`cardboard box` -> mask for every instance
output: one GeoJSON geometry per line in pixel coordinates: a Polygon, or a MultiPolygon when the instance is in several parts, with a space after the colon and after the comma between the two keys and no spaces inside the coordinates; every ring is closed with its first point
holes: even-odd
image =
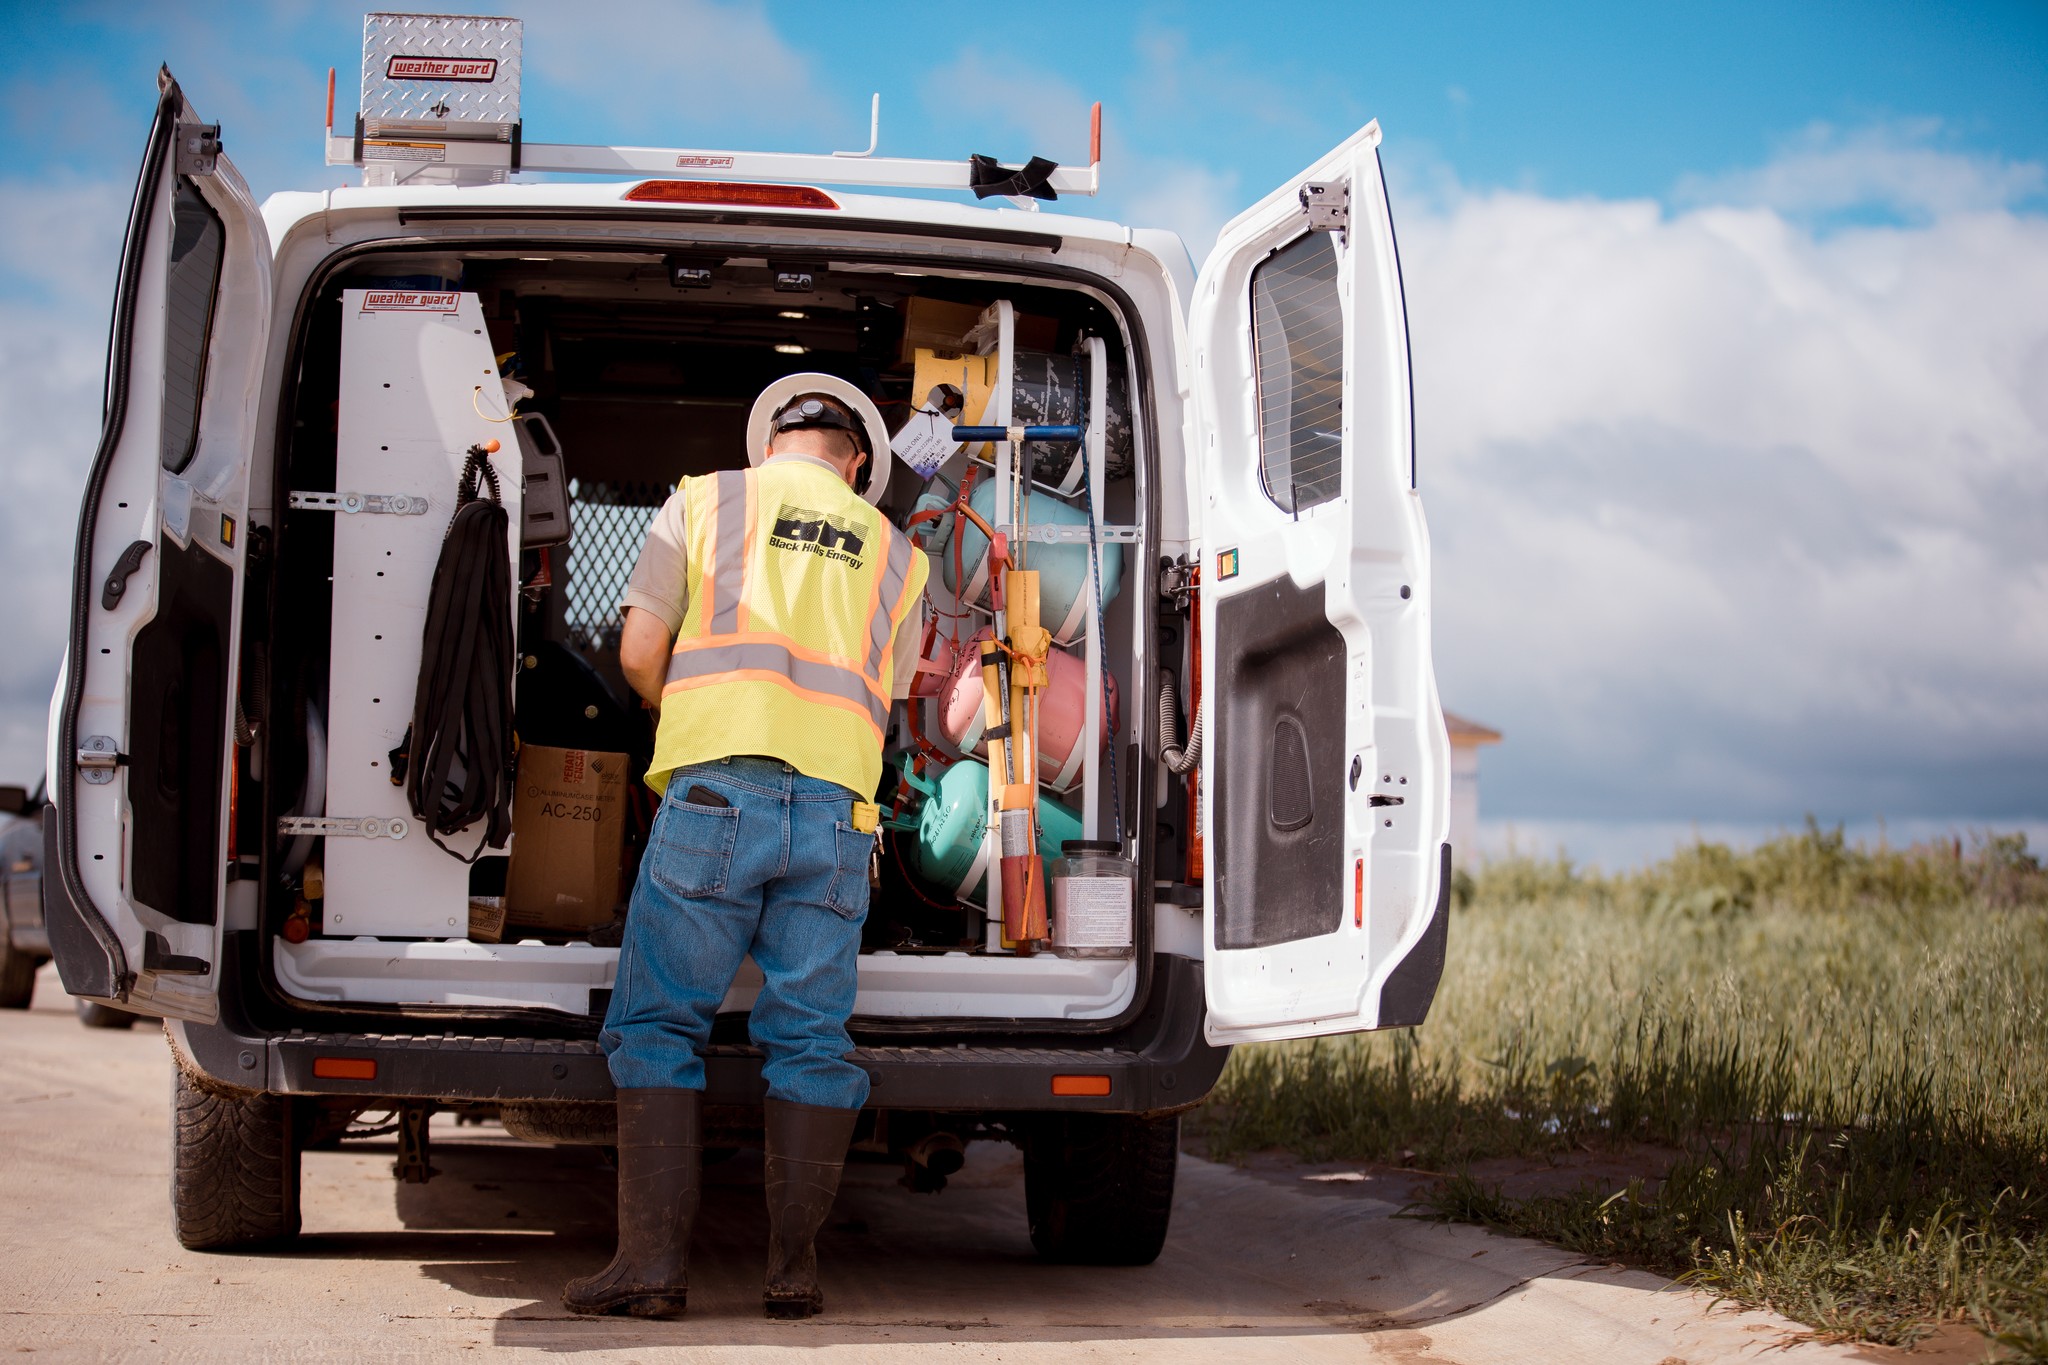
{"type": "Polygon", "coordinates": [[[610,922],[620,898],[627,754],[527,745],[520,749],[513,813],[513,835],[505,898],[505,921],[509,927],[580,933],[610,922]]]}
{"type": "MultiPolygon", "coordinates": [[[[899,351],[899,362],[910,363],[920,348],[948,355],[961,354],[966,336],[984,312],[983,306],[914,296],[902,305],[904,329],[899,351]]],[[[1057,343],[1058,324],[1055,319],[1019,313],[1015,320],[1015,341],[1020,351],[1052,351],[1057,343]]]]}

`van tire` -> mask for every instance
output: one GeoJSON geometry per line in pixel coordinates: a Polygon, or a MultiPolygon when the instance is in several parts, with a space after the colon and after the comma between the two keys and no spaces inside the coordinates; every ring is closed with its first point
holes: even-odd
{"type": "Polygon", "coordinates": [[[95,1029],[131,1029],[135,1024],[139,1016],[130,1012],[88,1000],[76,999],[75,1004],[77,1017],[83,1027],[95,1029]]]}
{"type": "Polygon", "coordinates": [[[4,924],[0,924],[0,1008],[26,1010],[31,1003],[39,961],[36,957],[13,946],[8,940],[4,924]]]}
{"type": "Polygon", "coordinates": [[[180,1067],[175,1069],[171,1199],[175,1232],[181,1245],[190,1250],[229,1250],[287,1243],[300,1233],[300,1153],[296,1144],[291,1101],[282,1096],[228,1091],[207,1086],[180,1067]]]}
{"type": "Polygon", "coordinates": [[[500,1106],[499,1119],[508,1135],[523,1141],[564,1145],[613,1146],[617,1141],[616,1104],[605,1101],[507,1101],[500,1106]]]}
{"type": "Polygon", "coordinates": [[[1114,1114],[1072,1114],[1045,1117],[1028,1132],[1023,1145],[1026,1201],[1031,1240],[1040,1257],[1059,1264],[1150,1265],[1160,1254],[1169,1225],[1178,1156],[1179,1118],[1114,1114]]]}

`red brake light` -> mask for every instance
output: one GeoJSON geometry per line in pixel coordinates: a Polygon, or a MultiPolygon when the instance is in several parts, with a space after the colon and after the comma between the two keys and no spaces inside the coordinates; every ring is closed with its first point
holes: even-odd
{"type": "Polygon", "coordinates": [[[657,203],[724,204],[747,206],[836,210],[840,206],[821,190],[806,186],[691,180],[649,180],[630,188],[623,197],[630,202],[657,203]]]}

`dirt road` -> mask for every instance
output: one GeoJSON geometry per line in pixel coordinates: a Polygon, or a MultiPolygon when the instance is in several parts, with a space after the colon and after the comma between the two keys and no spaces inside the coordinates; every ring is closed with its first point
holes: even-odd
{"type": "Polygon", "coordinates": [[[674,1323],[571,1319],[558,1305],[559,1285],[609,1255],[611,1178],[595,1152],[517,1144],[494,1128],[436,1128],[438,1177],[425,1187],[393,1184],[389,1144],[370,1143],[305,1157],[303,1236],[291,1254],[215,1255],[185,1252],[170,1235],[166,1205],[170,1060],[160,1033],[147,1022],[128,1033],[84,1030],[47,968],[32,1011],[0,1015],[0,1350],[15,1358],[174,1360],[312,1359],[443,1360],[493,1348],[622,1360],[824,1360],[1216,1361],[1621,1362],[1642,1365],[1878,1359],[1846,1348],[1788,1344],[1796,1329],[1772,1316],[1709,1309],[1707,1298],[1532,1243],[1403,1219],[1366,1184],[1303,1184],[1297,1176],[1258,1177],[1184,1157],[1172,1237],[1155,1266],[1120,1271],[1040,1265],[1026,1239],[1019,1166],[1009,1148],[977,1145],[951,1188],[937,1196],[910,1194],[889,1165],[853,1166],[821,1248],[829,1313],[807,1324],[765,1323],[757,1308],[764,1232],[758,1159],[748,1152],[713,1167],[695,1244],[690,1317],[674,1323]]]}

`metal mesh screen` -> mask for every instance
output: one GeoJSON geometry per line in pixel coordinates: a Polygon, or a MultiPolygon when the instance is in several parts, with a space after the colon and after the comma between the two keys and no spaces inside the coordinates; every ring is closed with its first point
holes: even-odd
{"type": "Polygon", "coordinates": [[[566,622],[572,644],[584,650],[616,648],[621,625],[618,606],[654,515],[675,489],[674,483],[603,482],[573,479],[569,481],[571,536],[567,587],[566,622]]]}

